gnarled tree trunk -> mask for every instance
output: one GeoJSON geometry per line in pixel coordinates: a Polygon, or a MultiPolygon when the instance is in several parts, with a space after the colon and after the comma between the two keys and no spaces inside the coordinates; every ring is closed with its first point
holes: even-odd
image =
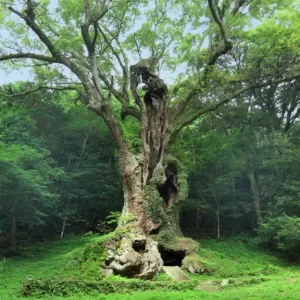
{"type": "Polygon", "coordinates": [[[182,201],[186,199],[187,193],[187,183],[184,171],[177,160],[167,154],[169,135],[169,105],[170,99],[167,87],[156,75],[148,73],[148,90],[142,101],[134,90],[133,92],[141,110],[141,131],[142,145],[140,154],[134,154],[126,149],[120,151],[120,167],[123,175],[124,197],[124,206],[120,223],[117,231],[121,232],[115,240],[107,244],[107,255],[104,268],[112,270],[115,274],[144,278],[151,278],[162,269],[163,264],[172,265],[182,265],[192,272],[202,272],[203,268],[197,255],[198,244],[192,240],[183,238],[179,223],[179,214],[182,201]]]}

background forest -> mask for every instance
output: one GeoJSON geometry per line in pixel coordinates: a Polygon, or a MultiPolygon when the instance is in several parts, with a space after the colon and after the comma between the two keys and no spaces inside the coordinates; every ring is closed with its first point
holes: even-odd
{"type": "MultiPolygon", "coordinates": [[[[170,289],[187,292],[200,287],[204,292],[217,285],[218,291],[229,285],[257,284],[271,279],[281,297],[290,287],[296,289],[300,271],[296,264],[300,258],[300,73],[299,61],[300,43],[300,2],[296,0],[273,1],[267,0],[171,0],[40,0],[0,1],[0,139],[0,287],[8,296],[16,294],[16,286],[25,278],[36,278],[39,273],[45,281],[24,280],[23,295],[72,296],[74,291],[103,293],[170,289]],[[190,272],[190,280],[182,284],[172,282],[161,272],[166,265],[190,272]],[[263,253],[262,249],[281,255],[284,261],[263,253]],[[201,285],[211,274],[217,278],[217,282],[201,285]],[[223,278],[232,277],[221,287],[223,278]]],[[[265,298],[274,293],[267,291],[265,298]]]]}
{"type": "MultiPolygon", "coordinates": [[[[219,238],[238,235],[259,235],[270,245],[298,256],[300,222],[299,199],[300,162],[299,141],[299,87],[296,81],[292,84],[279,84],[266,89],[255,91],[256,95],[250,95],[212,113],[186,129],[181,135],[180,141],[172,147],[172,152],[183,159],[188,175],[189,197],[180,216],[183,232],[198,238],[219,238]]],[[[67,96],[57,92],[43,92],[22,96],[20,98],[1,96],[0,141],[1,186],[0,201],[1,248],[15,247],[19,244],[40,241],[60,236],[91,231],[104,233],[111,229],[107,223],[110,212],[120,211],[122,207],[122,184],[118,175],[117,156],[113,141],[102,121],[87,111],[79,104],[70,104],[67,96]]],[[[16,94],[25,82],[2,88],[13,88],[16,94]]],[[[128,138],[134,129],[135,124],[129,123],[128,138]]]]}

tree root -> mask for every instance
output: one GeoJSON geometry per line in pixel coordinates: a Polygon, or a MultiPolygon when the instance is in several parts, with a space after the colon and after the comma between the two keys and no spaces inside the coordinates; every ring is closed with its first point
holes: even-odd
{"type": "Polygon", "coordinates": [[[134,277],[144,279],[150,279],[152,278],[161,271],[163,264],[158,248],[158,243],[150,238],[142,235],[127,234],[121,237],[121,241],[118,243],[114,242],[107,245],[107,256],[105,262],[105,268],[112,270],[114,274],[119,274],[128,277],[134,277]]]}

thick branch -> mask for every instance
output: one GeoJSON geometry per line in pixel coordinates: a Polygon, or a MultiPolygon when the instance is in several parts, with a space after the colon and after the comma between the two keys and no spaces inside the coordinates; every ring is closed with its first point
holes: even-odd
{"type": "Polygon", "coordinates": [[[208,76],[211,72],[218,59],[232,49],[233,46],[227,35],[226,28],[220,15],[214,3],[214,0],[208,0],[209,7],[214,20],[218,26],[221,33],[222,39],[222,44],[218,45],[216,44],[213,51],[210,55],[208,59],[207,63],[198,81],[198,85],[193,89],[190,92],[184,100],[178,103],[177,107],[174,107],[173,116],[174,121],[180,114],[184,112],[189,102],[200,92],[205,88],[208,82],[208,76]]]}
{"type": "Polygon", "coordinates": [[[222,37],[223,41],[225,45],[228,43],[229,43],[225,27],[217,9],[215,5],[214,0],[208,0],[208,2],[210,10],[215,22],[216,22],[219,27],[222,37]]]}
{"type": "Polygon", "coordinates": [[[123,121],[127,116],[131,116],[136,118],[136,119],[140,121],[141,120],[141,116],[140,109],[139,111],[136,107],[128,106],[127,107],[123,107],[121,113],[121,117],[123,121]]]}
{"type": "Polygon", "coordinates": [[[240,89],[235,92],[229,96],[227,96],[223,99],[219,101],[215,102],[212,102],[208,104],[203,108],[187,118],[187,119],[183,120],[182,123],[175,127],[175,128],[171,135],[171,139],[173,143],[173,141],[181,130],[188,125],[192,123],[202,115],[209,112],[217,110],[219,107],[229,102],[233,99],[239,96],[248,91],[256,88],[260,88],[275,84],[279,84],[279,83],[291,81],[300,77],[300,73],[276,80],[270,80],[260,83],[256,83],[240,89]]]}
{"type": "Polygon", "coordinates": [[[33,53],[15,53],[13,54],[1,55],[0,57],[0,61],[4,61],[14,59],[22,59],[26,58],[30,59],[34,59],[51,63],[55,63],[57,62],[55,58],[43,55],[41,55],[33,53]]]}
{"type": "MultiPolygon", "coordinates": [[[[39,38],[49,50],[53,57],[59,56],[60,52],[58,51],[50,40],[44,33],[40,28],[35,22],[33,18],[34,18],[34,13],[33,16],[31,12],[33,9],[32,5],[28,7],[28,13],[29,14],[25,15],[20,12],[16,10],[11,6],[8,9],[20,17],[25,20],[26,24],[34,31],[39,38]]],[[[30,1],[29,1],[27,2],[32,2],[30,1]]]]}
{"type": "MultiPolygon", "coordinates": [[[[97,66],[96,55],[95,57],[94,48],[89,50],[89,54],[90,64],[89,68],[92,73],[93,81],[90,80],[89,76],[80,63],[76,63],[63,54],[54,45],[35,21],[34,8],[32,0],[27,0],[27,8],[28,10],[26,15],[18,11],[11,6],[8,8],[14,13],[24,20],[29,27],[33,30],[38,37],[47,48],[53,57],[52,59],[46,56],[33,54],[29,53],[25,54],[20,54],[6,55],[2,56],[2,60],[6,60],[14,58],[27,58],[38,59],[49,62],[56,62],[66,66],[79,78],[82,83],[86,93],[86,97],[88,97],[88,108],[92,110],[103,118],[105,122],[110,129],[119,149],[126,149],[126,145],[120,127],[109,106],[102,94],[101,89],[97,66]]],[[[88,0],[84,1],[88,4],[88,0]]],[[[91,42],[93,47],[93,42],[91,42]]],[[[99,15],[97,19],[99,19],[99,15]]]]}
{"type": "MultiPolygon", "coordinates": [[[[35,17],[33,9],[34,9],[32,2],[28,0],[28,11],[26,15],[16,10],[10,5],[9,10],[10,10],[24,20],[29,27],[33,30],[38,37],[49,50],[53,57],[51,58],[46,56],[27,53],[23,54],[20,54],[16,56],[11,58],[31,58],[49,62],[56,62],[64,65],[70,69],[82,82],[84,86],[87,91],[89,90],[88,82],[88,78],[79,65],[75,63],[62,54],[54,45],[39,26],[36,24],[34,19],[35,17]]],[[[10,59],[6,58],[5,60],[10,59]]]]}

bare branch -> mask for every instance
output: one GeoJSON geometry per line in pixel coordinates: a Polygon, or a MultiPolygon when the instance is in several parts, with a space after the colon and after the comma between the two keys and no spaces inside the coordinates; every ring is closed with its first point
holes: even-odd
{"type": "Polygon", "coordinates": [[[111,83],[100,69],[98,67],[98,75],[100,78],[104,83],[107,87],[110,92],[111,90],[111,92],[120,103],[126,106],[127,104],[128,106],[129,99],[125,98],[127,97],[123,95],[112,86],[111,83]]]}
{"type": "Polygon", "coordinates": [[[32,53],[16,53],[12,54],[0,55],[0,61],[4,61],[14,59],[23,59],[25,58],[38,60],[43,61],[50,63],[56,63],[57,61],[55,58],[43,55],[32,53]]]}
{"type": "Polygon", "coordinates": [[[116,50],[112,45],[112,44],[108,39],[106,35],[99,25],[98,24],[98,28],[105,41],[111,50],[113,54],[116,58],[117,59],[120,66],[122,68],[123,74],[126,74],[127,72],[127,70],[126,70],[124,65],[119,55],[116,50]]]}
{"type": "Polygon", "coordinates": [[[67,87],[58,87],[44,86],[40,86],[36,88],[25,92],[14,94],[10,94],[0,93],[1,96],[9,97],[11,98],[25,96],[29,94],[31,94],[40,90],[57,90],[61,91],[68,90],[74,90],[78,91],[78,88],[69,86],[67,87]]]}
{"type": "Polygon", "coordinates": [[[136,49],[138,53],[140,60],[142,58],[141,55],[141,50],[138,44],[138,42],[136,38],[136,35],[135,32],[133,36],[136,47],[136,49]]]}
{"type": "MultiPolygon", "coordinates": [[[[47,48],[53,57],[53,58],[47,56],[28,53],[20,53],[0,56],[0,61],[16,58],[28,58],[37,59],[48,62],[55,63],[55,62],[63,65],[70,69],[79,79],[82,83],[85,91],[84,98],[87,104],[87,108],[93,111],[100,116],[101,116],[111,131],[115,139],[119,149],[127,149],[126,144],[123,138],[121,129],[116,118],[115,118],[111,109],[101,92],[101,87],[98,73],[96,56],[94,51],[95,47],[92,42],[88,31],[89,25],[85,23],[82,29],[83,35],[89,51],[89,61],[88,68],[92,73],[92,81],[89,76],[89,75],[86,71],[86,64],[82,65],[80,62],[76,62],[65,55],[58,49],[54,45],[52,42],[35,21],[34,8],[33,0],[27,0],[27,11],[20,12],[11,6],[8,9],[25,21],[28,27],[30,27],[40,40],[47,48]]],[[[99,20],[100,15],[99,14],[96,19],[92,19],[95,21],[99,20]]],[[[88,4],[88,0],[84,1],[88,4]]]]}
{"type": "MultiPolygon", "coordinates": [[[[126,57],[124,60],[124,64],[120,56],[116,50],[113,46],[111,41],[109,41],[109,40],[105,33],[98,24],[98,28],[100,32],[108,46],[111,51],[116,58],[122,70],[123,74],[123,79],[124,81],[122,91],[123,91],[123,95],[126,97],[128,92],[129,80],[128,67],[128,63],[126,57]]],[[[121,50],[121,54],[122,52],[124,50],[121,50]]],[[[123,59],[124,57],[126,55],[123,55],[123,59]]],[[[119,42],[118,45],[120,46],[119,42]]]]}

